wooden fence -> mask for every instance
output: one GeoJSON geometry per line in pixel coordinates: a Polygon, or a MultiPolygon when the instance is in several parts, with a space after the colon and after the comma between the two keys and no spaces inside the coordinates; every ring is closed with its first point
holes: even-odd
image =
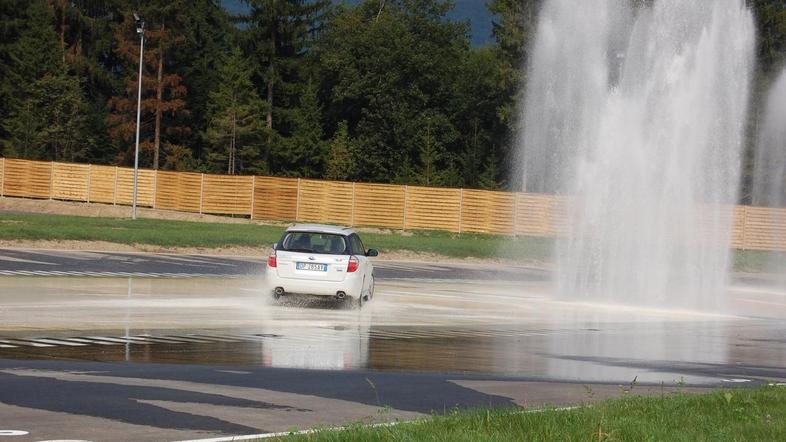
{"type": "MultiPolygon", "coordinates": [[[[398,229],[437,229],[460,233],[464,232],[540,236],[556,236],[568,230],[568,219],[565,199],[550,195],[396,185],[358,183],[256,176],[235,176],[147,170],[139,170],[137,205],[145,207],[199,213],[248,216],[252,219],[313,222],[398,229]]],[[[120,167],[34,161],[0,158],[0,196],[33,198],[131,205],[133,191],[133,169],[120,167]]],[[[728,215],[734,218],[731,243],[734,248],[760,250],[786,250],[786,210],[745,206],[730,207],[728,215]]]]}

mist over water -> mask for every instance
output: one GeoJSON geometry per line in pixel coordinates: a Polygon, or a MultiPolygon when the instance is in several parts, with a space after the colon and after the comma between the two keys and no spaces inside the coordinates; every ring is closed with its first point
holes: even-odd
{"type": "MultiPolygon", "coordinates": [[[[786,67],[774,83],[767,96],[766,107],[761,117],[755,154],[754,178],[752,192],[752,201],[754,206],[763,206],[780,209],[772,213],[775,223],[782,226],[786,225],[786,67]]],[[[778,281],[781,285],[786,286],[786,253],[781,252],[770,255],[765,270],[780,276],[778,281]]]]}
{"type": "Polygon", "coordinates": [[[752,194],[752,205],[782,208],[786,207],[786,68],[780,74],[768,93],[766,107],[760,123],[755,156],[754,180],[752,194]]]}
{"type": "Polygon", "coordinates": [[[589,2],[550,0],[543,5],[529,65],[523,121],[524,133],[521,149],[521,178],[526,191],[569,195],[570,231],[558,242],[558,282],[562,295],[604,302],[708,310],[721,309],[729,255],[729,238],[732,219],[731,207],[736,201],[754,46],[753,16],[740,0],[689,2],[682,0],[656,0],[649,6],[634,7],[625,1],[604,0],[589,2]]]}

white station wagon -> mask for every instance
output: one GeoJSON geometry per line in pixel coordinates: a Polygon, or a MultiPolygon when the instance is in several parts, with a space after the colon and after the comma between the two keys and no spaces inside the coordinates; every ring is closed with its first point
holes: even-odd
{"type": "Polygon", "coordinates": [[[271,289],[274,299],[291,294],[302,294],[332,297],[341,300],[355,301],[358,308],[373,297],[374,289],[373,265],[368,257],[378,256],[378,251],[374,249],[366,250],[356,232],[350,228],[316,224],[299,224],[288,228],[279,243],[274,244],[272,254],[268,257],[266,273],[267,283],[271,289]]]}

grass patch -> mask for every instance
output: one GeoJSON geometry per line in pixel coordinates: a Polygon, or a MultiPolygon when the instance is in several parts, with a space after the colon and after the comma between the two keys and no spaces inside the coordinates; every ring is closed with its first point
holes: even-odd
{"type": "Polygon", "coordinates": [[[646,398],[634,396],[610,400],[588,407],[569,410],[545,410],[541,412],[523,413],[519,410],[485,410],[465,412],[458,411],[424,420],[392,426],[370,428],[359,424],[351,425],[342,431],[321,430],[311,434],[279,438],[286,441],[611,441],[763,441],[786,440],[786,387],[765,387],[757,389],[744,389],[720,391],[702,395],[680,394],[646,398]]]}
{"type": "MultiPolygon", "coordinates": [[[[139,244],[169,247],[219,248],[236,246],[266,248],[278,241],[284,231],[284,227],[247,224],[206,223],[168,220],[101,218],[36,214],[2,214],[0,218],[0,239],[11,240],[65,240],[104,241],[128,245],[139,244]]],[[[484,258],[500,257],[514,259],[531,259],[544,261],[549,258],[553,240],[546,238],[523,237],[515,238],[495,235],[455,234],[437,231],[417,231],[404,233],[361,233],[366,248],[378,248],[383,252],[405,250],[430,253],[459,258],[471,257],[484,258]]]]}
{"type": "Polygon", "coordinates": [[[786,252],[765,251],[745,250],[735,250],[732,255],[733,261],[733,268],[738,271],[743,272],[775,272],[782,271],[783,267],[783,263],[786,263],[786,252]]]}
{"type": "MultiPolygon", "coordinates": [[[[280,239],[284,227],[249,224],[234,224],[145,219],[100,218],[41,214],[1,214],[0,219],[0,239],[11,240],[77,240],[104,241],[128,245],[139,244],[166,247],[190,247],[207,249],[233,246],[266,248],[280,239]]],[[[360,233],[366,247],[379,249],[383,252],[404,250],[442,255],[457,258],[499,258],[548,262],[552,260],[553,238],[473,234],[458,234],[442,231],[409,231],[405,233],[394,231],[390,233],[360,233]]],[[[786,262],[786,253],[776,252],[735,250],[733,254],[733,267],[735,271],[752,272],[771,271],[768,262],[786,262]]]]}
{"type": "Polygon", "coordinates": [[[277,227],[246,224],[217,224],[166,220],[101,218],[55,215],[25,214],[0,215],[0,239],[15,240],[71,240],[104,241],[122,244],[143,244],[167,247],[190,247],[211,248],[231,246],[243,246],[254,247],[269,246],[279,239],[282,229],[277,227]]]}
{"type": "Polygon", "coordinates": [[[471,234],[458,234],[441,231],[416,231],[403,235],[399,233],[388,234],[360,233],[366,247],[384,250],[408,250],[461,258],[466,257],[520,259],[529,259],[541,261],[550,261],[553,239],[536,237],[514,237],[495,235],[471,234]]]}

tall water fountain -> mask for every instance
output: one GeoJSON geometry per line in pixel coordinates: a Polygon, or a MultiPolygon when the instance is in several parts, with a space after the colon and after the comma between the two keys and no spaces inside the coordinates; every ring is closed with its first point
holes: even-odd
{"type": "Polygon", "coordinates": [[[528,70],[521,151],[521,170],[525,191],[566,195],[571,227],[558,244],[558,278],[561,294],[593,301],[676,308],[715,310],[720,308],[729,254],[729,239],[733,205],[736,200],[754,46],[753,16],[740,0],[691,1],[677,0],[655,0],[647,6],[633,6],[633,2],[622,0],[547,0],[542,9],[528,70]]]}
{"type": "MultiPolygon", "coordinates": [[[[766,106],[760,122],[755,154],[754,177],[752,191],[752,201],[754,206],[763,206],[778,209],[772,212],[773,220],[777,225],[786,225],[786,69],[784,69],[774,83],[767,96],[766,106]]],[[[786,285],[786,254],[772,254],[767,263],[767,271],[781,276],[781,283],[786,285]]]]}
{"type": "Polygon", "coordinates": [[[773,84],[767,96],[766,107],[762,117],[758,135],[755,156],[754,178],[752,192],[752,199],[753,205],[781,208],[786,208],[786,69],[784,69],[773,84]]]}

